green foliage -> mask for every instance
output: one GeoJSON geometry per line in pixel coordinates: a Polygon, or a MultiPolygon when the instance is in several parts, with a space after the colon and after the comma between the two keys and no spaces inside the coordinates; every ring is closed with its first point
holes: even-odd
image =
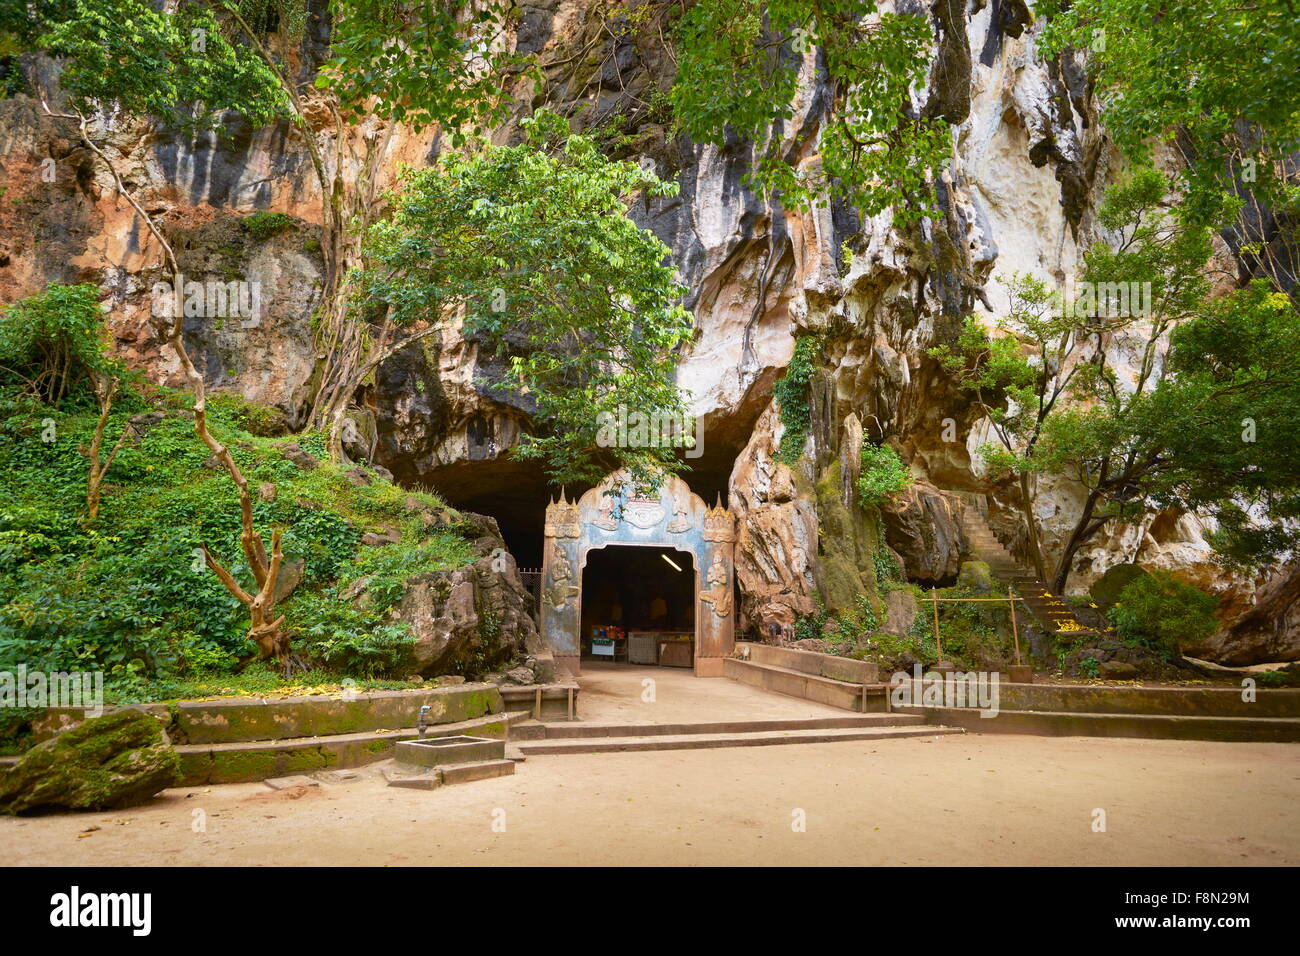
{"type": "Polygon", "coordinates": [[[871,0],[823,0],[810,6],[797,0],[701,0],[689,8],[678,27],[678,74],[671,98],[682,126],[694,140],[722,146],[731,131],[761,144],[751,179],[764,193],[777,193],[786,206],[807,207],[828,197],[842,199],[871,216],[891,206],[900,222],[914,221],[929,208],[929,177],[949,149],[946,123],[912,109],[912,95],[927,79],[933,33],[928,12],[881,13],[871,0]],[[830,88],[834,110],[818,137],[819,164],[795,164],[802,151],[777,149],[795,115],[799,75],[805,52],[815,49],[830,88]]]}
{"type": "MultiPolygon", "coordinates": [[[[1010,610],[1005,602],[959,602],[940,603],[939,628],[944,657],[962,669],[988,670],[1001,668],[1014,661],[1014,645],[1010,624],[1010,610]]],[[[929,656],[934,657],[932,614],[925,613],[930,609],[923,602],[917,618],[917,628],[924,627],[930,647],[929,656]]],[[[940,597],[986,597],[995,595],[982,594],[973,589],[956,587],[941,589],[940,597]]]]}
{"type": "Polygon", "coordinates": [[[375,623],[371,615],[349,602],[338,597],[336,588],[326,593],[327,600],[308,604],[298,619],[297,631],[310,643],[314,655],[329,666],[342,672],[364,677],[374,677],[392,672],[402,663],[414,639],[405,625],[390,623],[375,623]]]}
{"type": "Polygon", "coordinates": [[[818,639],[828,643],[832,654],[847,649],[836,645],[853,645],[860,635],[875,629],[880,623],[879,614],[869,595],[858,594],[852,609],[838,614],[832,614],[819,601],[815,612],[797,617],[794,627],[795,640],[818,639]]]}
{"type": "Polygon", "coordinates": [[[52,284],[43,291],[19,300],[0,312],[0,384],[20,386],[23,393],[56,407],[71,394],[82,398],[93,397],[91,377],[119,372],[119,365],[105,355],[103,313],[98,304],[98,290],[91,284],[70,285],[52,284]]]}
{"type": "Polygon", "coordinates": [[[1226,0],[1153,5],[1145,0],[1054,0],[1035,9],[1050,19],[1043,41],[1049,55],[1068,46],[1088,51],[1087,64],[1101,102],[1107,132],[1133,160],[1147,159],[1153,143],[1180,140],[1180,155],[1189,161],[1183,176],[1187,211],[1200,222],[1212,222],[1224,208],[1238,205],[1232,176],[1241,176],[1248,162],[1253,180],[1246,183],[1256,196],[1276,208],[1294,206],[1300,191],[1279,176],[1284,161],[1300,144],[1300,20],[1292,0],[1261,0],[1247,4],[1226,0]]]}
{"type": "Polygon", "coordinates": [[[642,478],[679,467],[673,446],[611,447],[601,441],[601,421],[623,406],[646,415],[684,416],[683,402],[673,382],[674,349],[689,337],[693,319],[678,303],[684,291],[666,261],[669,248],[626,216],[626,204],[634,194],[672,195],[677,188],[632,163],[607,161],[586,136],[568,136],[565,121],[544,111],[524,123],[526,142],[506,147],[484,145],[474,155],[446,154],[436,166],[405,172],[400,192],[390,197],[395,213],[370,229],[366,244],[366,267],[356,283],[369,309],[387,308],[389,319],[404,330],[420,322],[440,323],[462,311],[465,335],[502,360],[503,371],[483,381],[488,388],[522,392],[536,406],[535,427],[515,455],[542,460],[555,482],[597,480],[617,465],[642,478]]]}
{"type": "Polygon", "coordinates": [[[896,451],[888,446],[876,446],[864,442],[861,452],[861,470],[856,484],[859,502],[863,508],[874,508],[911,486],[913,480],[907,468],[901,460],[896,451]]]}
{"type": "Polygon", "coordinates": [[[799,641],[824,638],[824,627],[828,618],[828,613],[820,603],[815,613],[800,615],[796,618],[793,628],[793,639],[799,641]]]}
{"type": "Polygon", "coordinates": [[[882,592],[904,585],[903,570],[899,565],[892,551],[881,542],[873,553],[873,563],[876,581],[882,592]]]}
{"type": "Polygon", "coordinates": [[[1158,570],[1136,579],[1121,592],[1120,600],[1107,612],[1118,634],[1125,639],[1137,642],[1170,656],[1177,656],[1181,645],[1192,645],[1209,636],[1219,626],[1215,612],[1219,603],[1217,598],[1193,586],[1179,581],[1167,572],[1158,570]]]}
{"type": "Polygon", "coordinates": [[[207,395],[207,406],[212,412],[228,420],[237,427],[255,436],[266,437],[284,433],[288,428],[283,414],[273,407],[248,400],[239,392],[220,392],[207,395]]]}
{"type": "Polygon", "coordinates": [[[778,454],[779,459],[788,464],[793,464],[802,455],[811,422],[811,416],[809,384],[815,371],[821,345],[820,337],[813,335],[804,335],[797,339],[794,352],[785,374],[773,387],[773,395],[777,402],[781,421],[784,429],[778,454]]]}
{"type": "Polygon", "coordinates": [[[184,2],[158,10],[144,0],[71,0],[41,5],[25,26],[37,48],[63,61],[58,84],[68,94],[70,107],[87,116],[100,105],[115,104],[119,109],[138,116],[158,116],[189,128],[221,128],[221,113],[238,109],[254,126],[261,126],[286,113],[288,103],[273,74],[256,52],[229,37],[211,9],[201,2],[184,2]]]}
{"type": "MultiPolygon", "coordinates": [[[[9,388],[0,391],[0,670],[23,664],[45,670],[105,670],[106,685],[119,700],[177,696],[177,686],[204,676],[224,675],[249,654],[244,609],[203,565],[196,548],[206,541],[247,587],[252,575],[239,558],[239,509],[235,491],[223,472],[202,466],[209,453],[195,437],[185,397],[162,391],[158,407],[166,416],[121,449],[106,483],[100,522],[87,528],[78,519],[85,495],[86,463],[79,450],[95,427],[95,411],[51,409],[9,388]]],[[[404,505],[409,496],[436,508],[438,500],[375,480],[356,487],[339,468],[327,462],[305,472],[281,456],[277,442],[241,431],[230,408],[216,402],[210,409],[210,429],[227,444],[252,485],[272,481],[279,491],[274,501],[254,503],[257,527],[283,527],[286,561],[305,561],[303,579],[286,605],[298,648],[337,672],[366,676],[387,672],[392,660],[375,650],[400,638],[385,617],[401,575],[457,567],[474,558],[469,544],[449,531],[425,532],[404,505]],[[402,540],[385,548],[359,548],[361,532],[384,524],[396,524],[402,540]],[[356,605],[337,594],[364,574],[374,576],[377,600],[356,605]]],[[[110,418],[108,434],[116,435],[143,405],[138,396],[123,395],[110,418]]],[[[319,436],[299,436],[301,446],[319,449],[319,436]]]]}
{"type": "Polygon", "coordinates": [[[405,4],[390,0],[340,0],[332,4],[333,22],[329,60],[323,66],[315,84],[338,95],[342,110],[353,120],[375,115],[409,124],[416,132],[434,124],[447,130],[456,148],[465,142],[463,128],[470,124],[498,122],[504,118],[511,102],[506,87],[525,66],[526,58],[507,52],[509,44],[501,42],[511,22],[511,5],[494,1],[446,0],[436,3],[405,4]]]}
{"type": "Polygon", "coordinates": [[[276,212],[257,211],[245,217],[241,223],[243,229],[247,232],[257,241],[262,242],[281,232],[293,226],[295,222],[294,218],[284,213],[276,212]]]}
{"type": "Polygon", "coordinates": [[[15,55],[0,53],[0,99],[6,99],[14,96],[26,90],[26,82],[21,70],[19,58],[15,55]]]}
{"type": "Polygon", "coordinates": [[[1275,670],[1258,673],[1255,677],[1258,685],[1264,688],[1274,688],[1290,686],[1300,686],[1300,673],[1284,670],[1275,670]]]}
{"type": "Polygon", "coordinates": [[[1219,530],[1210,538],[1224,563],[1242,569],[1258,568],[1282,559],[1300,543],[1294,520],[1300,516],[1300,436],[1293,424],[1300,413],[1300,315],[1286,295],[1270,290],[1266,282],[1257,281],[1207,304],[1194,319],[1174,330],[1168,363],[1173,374],[1151,397],[1133,426],[1142,439],[1165,449],[1164,460],[1153,476],[1149,497],[1156,506],[1199,510],[1215,516],[1219,530]]]}

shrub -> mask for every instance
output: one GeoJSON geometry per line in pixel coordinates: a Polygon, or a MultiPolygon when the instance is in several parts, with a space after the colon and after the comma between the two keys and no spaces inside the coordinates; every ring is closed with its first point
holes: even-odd
{"type": "Polygon", "coordinates": [[[243,219],[242,224],[243,228],[257,241],[263,241],[291,227],[295,221],[292,217],[283,213],[259,211],[251,214],[243,219]]]}
{"type": "Polygon", "coordinates": [[[1216,614],[1218,599],[1194,586],[1180,582],[1167,572],[1155,571],[1128,584],[1120,594],[1120,600],[1109,610],[1109,616],[1119,635],[1129,641],[1145,645],[1169,655],[1177,655],[1182,644],[1196,643],[1213,633],[1218,625],[1216,614]]]}
{"type": "Polygon", "coordinates": [[[865,508],[875,507],[911,486],[913,479],[896,452],[887,446],[877,446],[865,444],[861,452],[861,469],[857,484],[859,502],[865,508]]]}
{"type": "Polygon", "coordinates": [[[98,304],[99,292],[93,284],[69,285],[55,284],[48,285],[44,291],[22,299],[0,312],[0,380],[19,384],[23,392],[57,408],[71,393],[93,394],[93,376],[111,371],[115,364],[105,355],[103,313],[98,304]]]}

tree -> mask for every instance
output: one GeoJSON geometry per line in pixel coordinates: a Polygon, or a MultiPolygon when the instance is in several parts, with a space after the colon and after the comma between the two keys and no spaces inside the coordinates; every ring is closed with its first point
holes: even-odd
{"type": "Polygon", "coordinates": [[[1059,593],[1063,591],[1077,551],[1113,519],[1132,517],[1143,496],[1139,491],[1162,458],[1155,434],[1140,440],[1137,425],[1148,409],[1148,399],[1169,374],[1164,358],[1170,330],[1202,309],[1209,284],[1203,271],[1210,254],[1209,230],[1188,221],[1182,209],[1163,211],[1164,177],[1147,167],[1111,189],[1098,214],[1099,225],[1113,236],[1114,247],[1100,242],[1086,253],[1078,297],[1052,289],[1033,277],[1019,276],[1012,281],[1012,309],[992,338],[975,319],[968,322],[955,349],[942,345],[930,352],[953,373],[989,419],[998,442],[982,449],[993,471],[1016,476],[1035,569],[1059,593]],[[1049,578],[1034,507],[1036,476],[1046,473],[1068,474],[1084,487],[1086,498],[1049,578]]]}
{"type": "Polygon", "coordinates": [[[1088,69],[1101,104],[1106,131],[1132,161],[1146,162],[1156,142],[1169,143],[1186,164],[1180,175],[1188,217],[1207,225],[1227,214],[1234,220],[1235,247],[1249,268],[1269,278],[1279,288],[1292,289],[1300,272],[1295,230],[1300,218],[1300,193],[1293,156],[1300,143],[1300,20],[1294,0],[1200,0],[1194,3],[1151,3],[1146,0],[1050,0],[1034,7],[1048,22],[1043,35],[1043,51],[1051,55],[1070,47],[1087,51],[1088,69]]]}
{"type": "Polygon", "coordinates": [[[102,481],[128,437],[128,429],[124,426],[118,439],[109,452],[107,458],[101,461],[101,451],[105,433],[116,395],[120,387],[120,379],[114,376],[107,378],[97,378],[94,385],[100,408],[100,412],[90,447],[81,449],[89,461],[87,488],[87,526],[97,519],[100,506],[102,481]]]}
{"type": "Polygon", "coordinates": [[[245,19],[236,0],[216,0],[241,27],[244,39],[258,52],[286,98],[294,127],[307,150],[321,190],[326,280],[317,326],[318,352],[323,356],[318,385],[308,417],[308,427],[328,430],[330,456],[344,460],[341,431],[363,357],[372,348],[375,329],[350,307],[352,267],[360,261],[362,238],[375,217],[378,169],[399,122],[416,130],[439,125],[454,147],[464,144],[465,127],[503,118],[508,102],[507,83],[527,59],[510,52],[504,36],[511,7],[496,0],[448,0],[411,4],[393,0],[335,0],[331,3],[332,27],[330,55],[313,81],[284,61],[245,19]],[[361,126],[360,151],[349,129],[361,126]]]}
{"type": "Polygon", "coordinates": [[[375,316],[376,336],[355,364],[357,371],[343,393],[345,402],[361,379],[393,354],[459,320],[464,335],[484,353],[505,359],[506,372],[485,382],[491,387],[519,389],[536,405],[535,428],[515,453],[544,461],[554,482],[597,480],[615,466],[629,467],[640,478],[677,467],[672,444],[602,447],[598,439],[602,413],[616,413],[619,405],[679,422],[685,411],[674,381],[674,349],[691,335],[692,317],[679,304],[684,291],[667,261],[670,249],[627,217],[626,205],[635,195],[670,196],[678,189],[635,164],[605,160],[589,137],[569,135],[565,120],[543,110],[523,124],[526,140],[518,146],[479,146],[474,152],[446,154],[435,167],[406,172],[400,190],[391,196],[392,216],[369,229],[355,307],[375,316]]]}
{"type": "MultiPolygon", "coordinates": [[[[66,94],[66,105],[57,113],[43,100],[48,116],[75,121],[81,141],[108,169],[116,188],[156,239],[175,288],[180,288],[180,271],[173,248],[156,220],[124,185],[122,175],[92,133],[92,115],[109,105],[134,116],[178,116],[181,123],[215,129],[222,112],[239,109],[254,122],[264,122],[278,113],[281,103],[279,87],[260,61],[227,39],[210,10],[195,4],[182,5],[173,12],[160,12],[137,0],[112,0],[92,7],[82,0],[72,0],[71,6],[59,8],[60,20],[41,23],[40,46],[52,55],[66,58],[58,83],[66,94]]],[[[270,558],[253,522],[252,503],[246,480],[226,448],[206,428],[206,385],[189,356],[183,340],[184,312],[175,302],[159,316],[159,331],[177,356],[194,399],[195,431],[234,481],[240,499],[242,524],[241,546],[258,588],[254,594],[247,592],[204,546],[204,559],[226,588],[250,609],[249,639],[258,649],[260,658],[280,660],[287,672],[304,668],[281,629],[284,617],[274,618],[274,589],[282,558],[279,530],[273,532],[270,558]]],[[[92,458],[92,472],[97,469],[98,447],[92,458]]]]}
{"type": "Polygon", "coordinates": [[[1210,514],[1219,526],[1211,540],[1224,563],[1242,569],[1256,569],[1282,560],[1300,546],[1300,437],[1293,425],[1300,410],[1300,315],[1286,295],[1270,289],[1266,281],[1256,280],[1242,289],[1206,304],[1195,319],[1174,330],[1168,362],[1171,374],[1154,395],[1138,424],[1141,432],[1164,449],[1164,457],[1148,496],[1154,505],[1210,514]]]}
{"type": "Polygon", "coordinates": [[[721,146],[730,132],[764,144],[751,176],[764,193],[778,194],[787,206],[805,207],[828,198],[841,198],[871,216],[892,205],[899,222],[915,221],[929,206],[929,176],[948,151],[947,125],[940,113],[914,108],[912,91],[926,81],[933,37],[928,12],[878,13],[875,0],[775,0],[700,0],[687,11],[678,30],[679,68],[671,99],[683,128],[696,140],[721,146]],[[778,153],[783,129],[793,118],[805,53],[816,51],[816,65],[828,82],[833,105],[818,127],[817,142],[799,142],[778,153]],[[815,147],[821,164],[804,162],[815,147]]]}

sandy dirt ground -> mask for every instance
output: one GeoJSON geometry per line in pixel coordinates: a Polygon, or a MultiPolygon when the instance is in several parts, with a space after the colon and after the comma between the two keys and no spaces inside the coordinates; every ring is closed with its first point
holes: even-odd
{"type": "Polygon", "coordinates": [[[586,722],[604,724],[642,724],[845,717],[846,711],[811,701],[777,694],[725,679],[698,679],[687,669],[639,666],[601,662],[584,662],[580,678],[581,690],[578,701],[579,717],[586,722]]]}
{"type": "Polygon", "coordinates": [[[845,743],[629,754],[533,756],[509,777],[421,792],[387,787],[374,766],[352,781],[276,792],[259,783],[172,790],[131,811],[0,819],[0,844],[10,865],[282,865],[742,864],[1297,865],[1300,854],[1300,745],[967,735],[845,743]],[[1105,810],[1106,832],[1094,832],[1095,810],[1105,810]]]}

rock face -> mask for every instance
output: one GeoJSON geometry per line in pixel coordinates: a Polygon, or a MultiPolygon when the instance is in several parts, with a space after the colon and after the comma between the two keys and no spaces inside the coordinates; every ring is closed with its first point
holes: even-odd
{"type": "Polygon", "coordinates": [[[532,616],[533,596],[523,585],[513,558],[507,551],[492,519],[471,515],[485,533],[476,539],[475,547],[480,556],[474,564],[449,571],[421,574],[408,580],[405,594],[392,611],[393,618],[407,623],[416,642],[411,651],[411,671],[424,675],[437,675],[464,661],[484,670],[524,654],[549,660],[549,652],[540,639],[532,616]]]}
{"type": "MultiPolygon", "coordinates": [[[[681,186],[678,196],[636,202],[629,214],[668,243],[697,324],[694,341],[681,354],[677,378],[704,424],[705,450],[686,479],[708,499],[722,491],[738,517],[737,573],[741,632],[769,640],[790,639],[797,618],[873,593],[875,557],[889,554],[909,579],[929,585],[953,583],[964,551],[959,495],[984,496],[991,525],[1011,551],[1023,553],[1025,534],[1015,489],[990,481],[977,460],[988,426],[927,350],[951,342],[970,315],[991,326],[1008,309],[1005,278],[1024,272],[1054,284],[1077,274],[1084,250],[1108,238],[1096,222],[1096,206],[1121,164],[1105,139],[1079,52],[1048,61],[1037,48],[1041,29],[1023,0],[928,3],[936,34],[930,79],[912,105],[952,123],[952,159],[934,185],[935,215],[916,228],[900,229],[887,212],[867,219],[835,202],[801,213],[759,196],[744,179],[757,150],[808,151],[828,118],[829,93],[812,49],[805,54],[802,88],[776,142],[704,146],[670,134],[671,122],[651,105],[671,86],[674,60],[664,45],[676,8],[608,30],[612,1],[547,0],[522,7],[514,44],[546,62],[544,87],[520,86],[514,115],[493,136],[509,142],[528,106],[551,105],[578,131],[600,134],[619,158],[648,163],[681,186]],[[776,460],[784,427],[771,395],[802,335],[819,336],[813,422],[802,459],[776,460]],[[852,446],[888,440],[919,480],[880,517],[854,510],[852,446]]],[[[298,134],[283,128],[233,129],[229,140],[198,138],[100,118],[111,149],[136,171],[129,181],[159,213],[194,279],[234,274],[260,282],[266,321],[255,327],[204,319],[187,322],[186,332],[208,384],[278,408],[292,427],[302,423],[316,360],[310,322],[324,276],[319,251],[320,194],[298,134]],[[246,225],[253,210],[275,210],[292,218],[287,228],[260,239],[246,225]]],[[[160,266],[157,246],[68,128],[42,116],[37,100],[21,95],[0,101],[0,150],[7,201],[0,210],[0,302],[35,291],[49,281],[93,281],[103,289],[118,352],[157,381],[179,385],[173,357],[163,353],[147,319],[160,266]],[[53,184],[36,174],[44,157],[57,161],[53,184]]],[[[360,392],[362,428],[376,458],[404,482],[429,484],[460,508],[488,510],[538,542],[549,489],[539,469],[509,458],[533,409],[527,396],[483,384],[497,366],[453,327],[391,359],[360,392]]],[[[1079,555],[1070,589],[1082,590],[1120,561],[1167,570],[1223,596],[1222,629],[1199,652],[1221,662],[1300,659],[1300,564],[1251,581],[1213,566],[1204,528],[1194,516],[1151,516],[1137,525],[1114,526],[1079,555]]],[[[464,651],[498,611],[509,619],[515,598],[495,597],[477,568],[418,583],[404,603],[430,672],[464,651]]],[[[401,161],[422,166],[437,155],[437,131],[398,128],[385,140],[363,124],[354,145],[383,142],[375,189],[390,187],[401,161]]],[[[1054,559],[1078,514],[1080,489],[1060,480],[1039,488],[1038,511],[1047,558],[1054,559]]],[[[328,41],[329,21],[314,4],[298,58],[309,75],[328,41]]]]}
{"type": "Polygon", "coordinates": [[[759,421],[753,437],[740,456],[731,477],[731,508],[737,516],[737,542],[735,552],[735,570],[741,593],[739,632],[771,640],[791,637],[796,618],[815,610],[816,581],[811,570],[816,559],[819,538],[815,505],[796,491],[796,477],[791,468],[777,459],[781,432],[777,411],[769,407],[759,421]]]}
{"type": "Polygon", "coordinates": [[[41,807],[60,807],[82,810],[117,809],[142,803],[163,789],[175,785],[180,779],[180,760],[158,719],[129,708],[87,721],[31,749],[0,781],[0,812],[17,813],[41,807]]]}
{"type": "Polygon", "coordinates": [[[903,559],[906,576],[912,580],[940,584],[950,584],[960,571],[962,553],[968,549],[960,518],[961,503],[955,494],[943,492],[926,482],[918,482],[881,508],[886,539],[893,550],[903,559]]]}

